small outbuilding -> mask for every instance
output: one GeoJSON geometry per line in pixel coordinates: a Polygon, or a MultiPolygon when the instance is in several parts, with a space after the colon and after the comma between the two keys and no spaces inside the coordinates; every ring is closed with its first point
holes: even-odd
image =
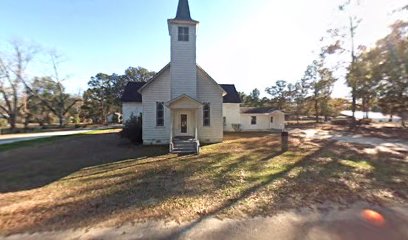
{"type": "Polygon", "coordinates": [[[279,110],[271,108],[264,108],[244,107],[240,107],[240,114],[241,130],[246,131],[254,131],[277,130],[285,130],[285,113],[279,110]]]}

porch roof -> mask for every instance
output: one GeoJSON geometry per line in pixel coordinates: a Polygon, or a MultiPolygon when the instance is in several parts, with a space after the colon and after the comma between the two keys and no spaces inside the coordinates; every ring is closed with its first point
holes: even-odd
{"type": "Polygon", "coordinates": [[[166,103],[166,106],[171,109],[196,109],[200,108],[203,104],[197,100],[185,94],[182,95],[166,103]]]}

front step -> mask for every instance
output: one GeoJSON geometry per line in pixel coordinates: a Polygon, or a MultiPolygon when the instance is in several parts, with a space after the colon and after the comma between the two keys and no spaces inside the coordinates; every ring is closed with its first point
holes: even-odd
{"type": "Polygon", "coordinates": [[[177,139],[173,139],[172,145],[170,147],[170,151],[171,153],[182,154],[194,153],[198,153],[199,146],[199,142],[194,139],[179,139],[175,138],[177,139]],[[196,147],[198,144],[198,148],[196,147]]]}

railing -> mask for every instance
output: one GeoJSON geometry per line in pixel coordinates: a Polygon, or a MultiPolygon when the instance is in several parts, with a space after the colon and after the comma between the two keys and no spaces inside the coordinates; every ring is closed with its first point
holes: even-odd
{"type": "Polygon", "coordinates": [[[169,148],[169,152],[172,153],[174,148],[173,139],[173,120],[171,121],[170,130],[170,139],[169,148]]]}

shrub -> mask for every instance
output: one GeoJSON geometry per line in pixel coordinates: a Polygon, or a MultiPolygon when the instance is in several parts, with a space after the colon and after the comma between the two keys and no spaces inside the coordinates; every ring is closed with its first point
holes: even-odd
{"type": "Polygon", "coordinates": [[[333,125],[340,125],[344,126],[349,125],[351,124],[351,120],[343,118],[341,119],[332,119],[331,122],[333,125]]]}
{"type": "Polygon", "coordinates": [[[363,125],[370,125],[372,123],[372,119],[360,119],[358,122],[358,124],[363,125]]]}
{"type": "Polygon", "coordinates": [[[235,132],[241,132],[241,124],[232,124],[232,128],[233,128],[235,132]]]}
{"type": "Polygon", "coordinates": [[[126,138],[129,139],[132,143],[137,144],[141,144],[143,143],[142,134],[142,117],[137,117],[132,115],[129,120],[125,123],[123,130],[119,133],[122,138],[126,138]]]}
{"type": "Polygon", "coordinates": [[[6,119],[0,119],[0,128],[4,128],[8,127],[8,123],[6,119]]]}

